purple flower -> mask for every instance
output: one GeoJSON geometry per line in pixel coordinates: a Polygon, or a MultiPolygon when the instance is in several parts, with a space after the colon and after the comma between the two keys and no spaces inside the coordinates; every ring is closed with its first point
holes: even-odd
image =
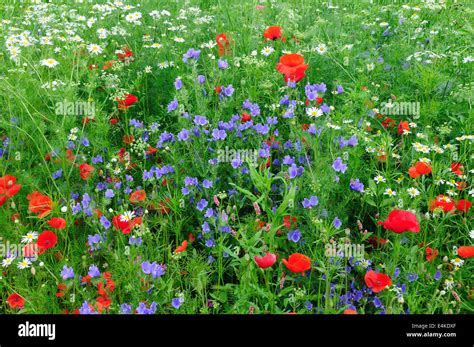
{"type": "Polygon", "coordinates": [[[176,90],[178,90],[182,89],[183,84],[181,79],[179,77],[175,79],[174,85],[176,90]]]}
{"type": "Polygon", "coordinates": [[[339,94],[343,93],[344,92],[344,88],[340,85],[337,85],[336,88],[336,93],[339,94]]]}
{"type": "Polygon", "coordinates": [[[301,166],[298,167],[294,164],[293,164],[289,167],[288,172],[291,180],[292,179],[296,177],[299,176],[304,172],[304,168],[301,166]]]}
{"type": "Polygon", "coordinates": [[[185,186],[196,186],[198,183],[198,179],[193,177],[186,176],[184,182],[185,186]]]}
{"type": "Polygon", "coordinates": [[[204,208],[208,205],[208,201],[205,199],[201,199],[197,204],[197,208],[199,211],[203,211],[204,208]]]}
{"type": "Polygon", "coordinates": [[[336,216],[333,221],[333,224],[336,229],[339,229],[342,225],[342,223],[340,219],[336,216]]]}
{"type": "Polygon", "coordinates": [[[123,314],[131,314],[132,310],[132,306],[129,304],[125,303],[120,305],[120,313],[123,314]]]}
{"type": "Polygon", "coordinates": [[[203,233],[207,233],[210,232],[210,227],[208,222],[206,220],[202,225],[202,231],[203,233]]]}
{"type": "Polygon", "coordinates": [[[208,124],[208,122],[205,116],[201,116],[197,115],[194,118],[194,123],[197,125],[204,126],[208,124]]]}
{"type": "Polygon", "coordinates": [[[334,171],[339,172],[345,173],[347,169],[347,165],[343,163],[342,159],[339,157],[335,159],[332,165],[332,169],[333,167],[334,171]]]}
{"type": "Polygon", "coordinates": [[[213,129],[212,134],[213,138],[216,140],[224,140],[227,136],[225,130],[213,129]]]}
{"type": "Polygon", "coordinates": [[[201,75],[198,75],[197,78],[197,82],[202,85],[206,80],[205,76],[201,75]]]}
{"type": "Polygon", "coordinates": [[[221,91],[220,96],[222,96],[229,97],[233,95],[235,89],[234,88],[232,85],[228,85],[227,87],[223,86],[221,86],[221,91]]]}
{"type": "Polygon", "coordinates": [[[215,242],[213,238],[212,237],[208,239],[208,241],[207,239],[205,243],[206,247],[211,248],[215,246],[215,242]]]}
{"type": "Polygon", "coordinates": [[[101,224],[106,230],[110,228],[111,224],[111,223],[105,216],[101,216],[99,220],[101,224]]]}
{"type": "Polygon", "coordinates": [[[65,280],[70,279],[75,277],[74,272],[72,267],[67,267],[65,264],[61,272],[61,277],[65,280]]]}
{"type": "Polygon", "coordinates": [[[113,190],[111,189],[107,189],[105,192],[105,196],[107,199],[111,199],[115,196],[113,190]]]}
{"type": "Polygon", "coordinates": [[[440,271],[436,271],[436,273],[434,275],[434,279],[437,281],[439,281],[441,277],[441,273],[440,271]]]}
{"type": "Polygon", "coordinates": [[[212,187],[213,186],[213,182],[209,180],[205,179],[204,179],[202,183],[203,187],[207,189],[212,187]]]}
{"type": "Polygon", "coordinates": [[[182,129],[178,134],[177,136],[179,141],[187,141],[189,138],[189,131],[186,129],[182,129]]]}
{"type": "Polygon", "coordinates": [[[147,261],[142,263],[142,271],[146,274],[151,274],[154,279],[158,278],[164,275],[166,271],[166,266],[161,264],[157,264],[156,262],[151,263],[147,261]]]}
{"type": "Polygon", "coordinates": [[[364,191],[364,185],[357,177],[355,180],[351,179],[350,184],[350,189],[361,193],[364,191]]]}
{"type": "Polygon", "coordinates": [[[156,302],[152,302],[152,303],[148,309],[145,304],[146,303],[140,303],[136,310],[137,315],[138,314],[147,315],[154,314],[156,311],[157,306],[156,302]]]}
{"type": "Polygon", "coordinates": [[[376,296],[373,300],[373,303],[376,308],[380,308],[382,305],[382,304],[381,300],[377,297],[376,296]]]}
{"type": "Polygon", "coordinates": [[[177,99],[172,100],[167,106],[167,109],[168,113],[169,113],[177,109],[178,105],[178,103],[177,99]]]}
{"type": "Polygon", "coordinates": [[[184,54],[183,55],[183,62],[187,63],[189,61],[187,60],[193,59],[197,61],[199,58],[201,50],[196,50],[192,48],[191,48],[184,54]]]}
{"type": "Polygon", "coordinates": [[[91,314],[99,314],[96,312],[90,307],[88,302],[86,300],[81,307],[79,309],[79,313],[84,315],[91,314]]]}
{"type": "Polygon", "coordinates": [[[54,172],[53,171],[52,177],[54,180],[59,179],[62,175],[62,171],[63,173],[62,169],[60,169],[58,170],[54,172]]]}
{"type": "Polygon", "coordinates": [[[228,62],[225,60],[219,59],[218,62],[218,68],[224,70],[228,68],[229,66],[228,62]]]}
{"type": "Polygon", "coordinates": [[[100,272],[97,266],[95,265],[91,265],[89,268],[89,270],[88,275],[92,278],[98,277],[100,276],[100,272]]]}
{"type": "Polygon", "coordinates": [[[311,208],[318,205],[319,202],[317,197],[316,196],[312,196],[308,199],[309,198],[304,198],[302,204],[304,208],[311,208]]]}
{"type": "Polygon", "coordinates": [[[175,309],[179,309],[184,302],[184,298],[180,297],[178,298],[173,298],[171,303],[172,305],[175,309]]]}
{"type": "Polygon", "coordinates": [[[295,243],[299,241],[301,237],[301,232],[297,229],[294,230],[289,232],[288,235],[288,240],[295,242],[295,243]]]}

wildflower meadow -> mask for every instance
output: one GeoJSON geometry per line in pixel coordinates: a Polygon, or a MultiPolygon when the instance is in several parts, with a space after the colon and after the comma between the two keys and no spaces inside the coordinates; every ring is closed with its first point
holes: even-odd
{"type": "Polygon", "coordinates": [[[225,0],[0,1],[0,312],[6,314],[372,314],[469,314],[474,312],[473,139],[473,3],[469,1],[412,0],[408,1],[225,0]]]}

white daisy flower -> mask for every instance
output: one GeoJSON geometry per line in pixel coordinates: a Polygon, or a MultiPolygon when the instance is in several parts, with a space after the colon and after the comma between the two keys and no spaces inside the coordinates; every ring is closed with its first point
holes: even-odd
{"type": "Polygon", "coordinates": [[[3,268],[6,268],[10,266],[13,262],[15,258],[14,256],[9,256],[11,257],[8,257],[2,260],[2,264],[1,262],[3,268]]]}
{"type": "Polygon", "coordinates": [[[133,211],[126,211],[120,216],[120,220],[123,221],[129,222],[130,221],[135,217],[135,212],[133,211]]]}
{"type": "Polygon", "coordinates": [[[40,64],[49,68],[53,68],[60,64],[59,63],[59,62],[52,58],[48,58],[40,61],[40,64]]]}
{"type": "Polygon", "coordinates": [[[392,197],[397,195],[396,191],[392,190],[391,188],[387,188],[384,192],[384,195],[390,196],[392,197]]]}
{"type": "Polygon", "coordinates": [[[420,195],[420,191],[417,189],[413,187],[411,187],[407,189],[407,191],[410,197],[413,198],[414,198],[420,195]]]}
{"type": "Polygon", "coordinates": [[[322,110],[315,107],[310,107],[306,109],[306,112],[308,116],[317,118],[322,116],[323,113],[322,110]]]}
{"type": "Polygon", "coordinates": [[[386,180],[383,176],[379,175],[375,177],[374,176],[374,180],[377,184],[386,182],[386,180]]]}
{"type": "Polygon", "coordinates": [[[87,47],[88,52],[94,55],[99,55],[103,51],[102,47],[96,44],[89,44],[87,47]]]}
{"type": "Polygon", "coordinates": [[[265,56],[268,56],[274,52],[274,48],[272,47],[266,46],[268,47],[264,47],[261,51],[261,54],[265,56]]]}
{"type": "Polygon", "coordinates": [[[24,258],[22,261],[18,262],[17,267],[20,269],[25,269],[30,267],[31,263],[31,262],[28,258],[24,258]]]}
{"type": "Polygon", "coordinates": [[[38,235],[38,233],[34,231],[31,231],[26,234],[27,235],[22,236],[21,242],[24,243],[30,243],[37,239],[38,235]]]}

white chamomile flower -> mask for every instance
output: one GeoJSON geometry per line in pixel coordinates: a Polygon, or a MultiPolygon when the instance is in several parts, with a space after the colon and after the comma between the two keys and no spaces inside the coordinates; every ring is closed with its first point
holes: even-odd
{"type": "Polygon", "coordinates": [[[98,55],[98,54],[102,53],[103,50],[102,47],[96,44],[89,44],[87,47],[88,52],[94,55],[98,55]]]}
{"type": "Polygon", "coordinates": [[[31,231],[26,234],[27,235],[22,236],[21,242],[24,243],[30,243],[37,239],[38,235],[38,233],[34,231],[31,231]]]}
{"type": "Polygon", "coordinates": [[[5,268],[9,267],[13,262],[15,258],[14,256],[9,256],[11,257],[8,257],[2,260],[2,267],[5,268]]]}
{"type": "Polygon", "coordinates": [[[463,260],[459,258],[456,258],[451,260],[451,264],[452,264],[457,267],[461,267],[464,263],[464,260],[463,260]]]}
{"type": "Polygon", "coordinates": [[[420,191],[417,189],[413,187],[411,187],[407,189],[407,191],[410,197],[412,198],[416,197],[420,195],[420,191]]]}
{"type": "Polygon", "coordinates": [[[396,191],[392,190],[391,188],[387,188],[384,192],[384,195],[390,196],[392,197],[397,195],[396,191]]]}
{"type": "Polygon", "coordinates": [[[317,53],[322,55],[326,53],[327,51],[327,46],[324,44],[320,44],[315,48],[317,49],[315,49],[317,53]]]}
{"type": "Polygon", "coordinates": [[[133,211],[126,211],[120,216],[120,220],[126,222],[128,222],[132,220],[135,216],[135,212],[133,211]]]}
{"type": "Polygon", "coordinates": [[[52,58],[46,58],[48,59],[44,59],[40,62],[42,66],[45,66],[49,68],[53,68],[60,64],[59,63],[59,62],[52,58]]]}
{"type": "Polygon", "coordinates": [[[373,71],[375,68],[375,64],[371,63],[366,65],[367,71],[373,71]]]}
{"type": "Polygon", "coordinates": [[[306,109],[306,112],[309,117],[313,117],[317,118],[322,116],[323,113],[321,109],[319,109],[316,107],[310,107],[306,109]]]}
{"type": "Polygon", "coordinates": [[[261,54],[265,56],[268,56],[274,52],[274,48],[272,47],[266,46],[268,47],[264,47],[261,51],[261,54]]]}
{"type": "Polygon", "coordinates": [[[17,267],[20,269],[26,269],[30,267],[31,263],[31,262],[28,258],[24,258],[22,261],[18,262],[17,267]]]}
{"type": "Polygon", "coordinates": [[[378,176],[374,177],[374,180],[376,184],[382,183],[386,182],[386,181],[385,177],[384,177],[380,175],[376,175],[378,176]]]}

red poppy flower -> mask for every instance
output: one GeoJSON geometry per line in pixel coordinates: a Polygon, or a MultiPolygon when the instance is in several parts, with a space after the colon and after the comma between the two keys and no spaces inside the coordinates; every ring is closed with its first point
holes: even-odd
{"type": "Polygon", "coordinates": [[[93,166],[86,164],[88,163],[84,163],[79,166],[80,173],[80,177],[84,180],[87,180],[90,176],[92,171],[96,170],[95,169],[93,166]]]}
{"type": "Polygon", "coordinates": [[[431,174],[432,170],[431,166],[425,163],[420,161],[415,164],[415,166],[410,167],[408,172],[409,172],[410,177],[415,178],[419,177],[421,175],[431,174]]]}
{"type": "Polygon", "coordinates": [[[474,246],[462,246],[458,248],[458,255],[463,258],[469,258],[473,256],[474,256],[474,246]]]}
{"type": "Polygon", "coordinates": [[[383,290],[387,287],[391,285],[391,280],[389,276],[381,273],[377,273],[372,270],[368,272],[367,272],[364,278],[367,287],[371,288],[374,293],[377,293],[383,290]]]}
{"type": "Polygon", "coordinates": [[[121,109],[127,109],[132,105],[138,101],[138,97],[132,94],[127,94],[124,99],[118,99],[117,97],[116,101],[118,102],[118,108],[121,109]]]}
{"type": "Polygon", "coordinates": [[[134,142],[134,136],[130,134],[129,136],[129,134],[125,134],[122,139],[123,143],[126,144],[130,144],[134,142]]]}
{"type": "Polygon", "coordinates": [[[1,206],[10,198],[17,194],[21,188],[21,185],[15,183],[17,179],[15,176],[3,176],[5,177],[0,177],[0,206],[1,206]]]}
{"type": "Polygon", "coordinates": [[[183,252],[187,249],[188,243],[188,242],[189,241],[185,240],[181,243],[182,244],[175,249],[175,253],[179,253],[183,252]]]}
{"type": "Polygon", "coordinates": [[[130,60],[130,58],[134,55],[133,51],[131,51],[127,46],[123,47],[123,48],[121,53],[117,53],[117,57],[118,57],[120,61],[130,60]]]}
{"type": "Polygon", "coordinates": [[[66,157],[69,161],[73,161],[75,160],[75,156],[74,156],[72,151],[71,149],[67,149],[66,152],[66,157]]]}
{"type": "Polygon", "coordinates": [[[52,218],[46,223],[50,225],[50,227],[57,229],[63,229],[65,228],[67,224],[65,219],[61,218],[52,218]]]}
{"type": "Polygon", "coordinates": [[[134,204],[138,203],[146,199],[146,194],[145,190],[140,190],[133,192],[130,196],[130,202],[134,204]]]}
{"type": "Polygon", "coordinates": [[[251,116],[249,114],[243,113],[241,118],[241,122],[243,123],[247,122],[251,120],[251,116]]]}
{"type": "Polygon", "coordinates": [[[28,206],[29,211],[35,213],[39,213],[37,217],[42,218],[48,215],[52,210],[53,203],[51,199],[47,196],[44,195],[37,191],[35,191],[26,196],[29,201],[29,208],[28,206]]]}
{"type": "Polygon", "coordinates": [[[276,261],[276,255],[272,253],[268,252],[267,253],[265,256],[255,256],[254,259],[255,263],[261,268],[264,269],[272,266],[276,261]]]}
{"type": "Polygon", "coordinates": [[[103,70],[107,70],[112,67],[115,61],[113,60],[108,60],[110,61],[106,61],[103,66],[102,68],[103,70]]]}
{"type": "Polygon", "coordinates": [[[385,229],[390,230],[396,233],[413,232],[417,233],[421,230],[415,214],[409,211],[399,210],[392,210],[385,221],[378,223],[383,225],[385,229]]]}
{"type": "Polygon", "coordinates": [[[352,315],[357,314],[357,311],[351,309],[347,309],[342,313],[348,315],[352,315]]]}
{"type": "Polygon", "coordinates": [[[299,253],[295,253],[291,255],[290,255],[288,259],[289,260],[283,259],[282,260],[283,264],[291,271],[295,273],[303,273],[311,268],[311,262],[310,258],[305,255],[299,253]]]}
{"type": "Polygon", "coordinates": [[[464,168],[462,164],[458,162],[455,162],[451,164],[451,170],[454,174],[458,175],[462,175],[464,171],[464,168]]]}
{"type": "Polygon", "coordinates": [[[223,56],[230,51],[230,41],[225,33],[222,33],[216,36],[216,42],[218,46],[218,52],[219,56],[223,56]]]}
{"type": "Polygon", "coordinates": [[[23,308],[25,303],[25,299],[16,293],[12,293],[7,299],[7,302],[12,309],[21,309],[23,308]]]}
{"type": "Polygon", "coordinates": [[[116,118],[111,118],[109,121],[111,125],[113,125],[117,124],[119,120],[116,118]]]}
{"type": "Polygon", "coordinates": [[[393,128],[395,125],[395,121],[392,119],[388,117],[384,119],[381,123],[384,128],[393,128]]]}
{"type": "Polygon", "coordinates": [[[456,208],[455,203],[452,199],[448,197],[443,195],[438,195],[435,200],[431,201],[430,206],[430,210],[432,211],[436,209],[440,209],[445,213],[453,211],[456,208]]]}
{"type": "Polygon", "coordinates": [[[280,62],[276,66],[278,72],[282,73],[284,76],[285,82],[291,81],[296,82],[300,81],[305,75],[305,72],[308,67],[308,65],[304,63],[304,57],[298,54],[286,54],[280,58],[280,62]]]}
{"type": "Polygon", "coordinates": [[[405,133],[410,131],[409,122],[407,121],[401,121],[398,126],[398,135],[401,135],[405,133]]]}
{"type": "Polygon", "coordinates": [[[282,28],[279,26],[269,26],[264,32],[264,36],[265,40],[277,40],[282,38],[282,28]]]}
{"type": "Polygon", "coordinates": [[[459,200],[456,206],[457,210],[462,211],[466,213],[468,212],[472,205],[472,203],[468,200],[460,199],[462,200],[459,200]]]}
{"type": "Polygon", "coordinates": [[[432,247],[427,247],[425,250],[426,255],[426,259],[427,261],[431,261],[435,259],[438,255],[439,254],[438,250],[434,249],[430,248],[432,247]]]}
{"type": "Polygon", "coordinates": [[[39,248],[41,253],[48,249],[53,248],[56,244],[58,239],[56,234],[53,232],[48,230],[44,230],[38,237],[37,244],[39,248]]]}

